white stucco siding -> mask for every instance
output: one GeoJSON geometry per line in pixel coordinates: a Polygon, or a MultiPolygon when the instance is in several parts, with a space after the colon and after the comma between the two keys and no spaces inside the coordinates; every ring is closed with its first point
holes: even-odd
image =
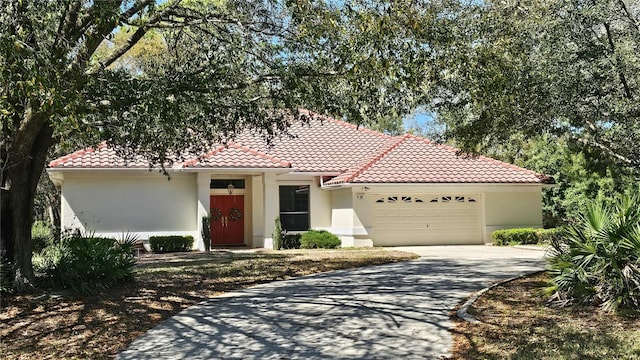
{"type": "Polygon", "coordinates": [[[198,226],[197,220],[198,196],[196,174],[172,174],[170,180],[158,173],[135,174],[122,172],[110,172],[103,171],[99,173],[85,173],[79,174],[65,173],[62,189],[62,219],[64,227],[74,227],[98,233],[111,233],[134,232],[146,237],[150,234],[192,234],[197,236],[198,226]]]}
{"type": "Polygon", "coordinates": [[[331,227],[331,195],[328,191],[323,191],[319,186],[317,179],[314,179],[310,185],[310,226],[314,229],[327,229],[331,227]]]}
{"type": "Polygon", "coordinates": [[[334,232],[340,232],[340,229],[353,228],[353,219],[354,213],[353,194],[350,188],[334,190],[330,192],[331,196],[331,227],[334,232]]]}
{"type": "Polygon", "coordinates": [[[512,191],[496,192],[489,192],[485,193],[485,232],[485,242],[491,242],[490,233],[496,230],[505,228],[528,227],[532,227],[537,228],[542,227],[542,207],[541,186],[532,186],[525,189],[520,189],[512,191]]]}
{"type": "Polygon", "coordinates": [[[370,237],[360,218],[361,214],[366,217],[367,208],[362,208],[362,196],[353,192],[351,188],[345,188],[331,191],[331,228],[329,230],[338,236],[341,240],[344,247],[353,247],[372,246],[370,237]]]}

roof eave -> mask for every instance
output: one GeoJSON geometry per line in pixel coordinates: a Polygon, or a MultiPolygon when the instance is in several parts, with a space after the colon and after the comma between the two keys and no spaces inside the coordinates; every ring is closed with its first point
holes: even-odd
{"type": "MultiPolygon", "coordinates": [[[[212,168],[214,167],[200,168],[164,168],[168,172],[185,172],[194,173],[206,171],[227,172],[245,173],[252,172],[275,172],[286,173],[291,172],[292,168],[259,168],[255,167],[249,168],[242,168],[228,167],[224,168],[220,167],[212,168]]],[[[52,168],[47,168],[46,171],[50,173],[52,172],[75,171],[81,172],[96,171],[144,171],[148,172],[160,169],[156,167],[151,168],[145,167],[146,168],[130,167],[131,168],[123,167],[105,167],[93,168],[77,167],[73,168],[69,167],[56,167],[52,168]]]]}
{"type": "Polygon", "coordinates": [[[384,183],[358,182],[343,182],[343,183],[324,185],[321,187],[324,189],[334,189],[343,187],[345,188],[349,187],[366,186],[410,186],[414,187],[421,186],[439,186],[437,187],[452,186],[472,187],[483,186],[534,186],[551,187],[556,185],[549,184],[545,184],[538,182],[535,183],[531,182],[527,183],[519,182],[502,182],[498,183],[476,182],[472,183],[454,182],[425,183],[411,182],[388,182],[384,183]]]}

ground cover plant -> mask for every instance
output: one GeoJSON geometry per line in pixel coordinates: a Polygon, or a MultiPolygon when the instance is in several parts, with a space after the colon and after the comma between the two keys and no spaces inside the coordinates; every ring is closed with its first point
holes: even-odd
{"type": "Polygon", "coordinates": [[[380,249],[361,249],[357,250],[304,250],[262,251],[251,253],[232,253],[224,251],[159,254],[145,254],[139,258],[134,281],[100,291],[92,296],[74,296],[67,293],[60,294],[42,292],[30,294],[2,295],[0,303],[0,358],[6,359],[107,359],[111,357],[144,332],[170,316],[189,306],[225,292],[240,289],[261,283],[330,270],[403,261],[416,258],[416,254],[380,249]]]}
{"type": "Polygon", "coordinates": [[[640,359],[640,315],[629,313],[623,316],[610,313],[593,306],[575,306],[567,308],[550,307],[547,302],[547,297],[540,293],[539,289],[547,284],[550,275],[543,273],[534,276],[520,279],[492,289],[480,297],[469,310],[481,323],[468,323],[455,318],[454,339],[451,359],[529,359],[533,360],[554,359],[640,359]]]}

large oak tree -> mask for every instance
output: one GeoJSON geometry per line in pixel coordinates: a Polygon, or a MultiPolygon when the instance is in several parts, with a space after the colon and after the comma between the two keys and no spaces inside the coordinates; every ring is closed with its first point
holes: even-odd
{"type": "Polygon", "coordinates": [[[487,152],[498,145],[511,142],[513,137],[529,139],[540,136],[555,136],[574,151],[584,153],[588,159],[637,175],[640,168],[640,96],[640,3],[636,0],[549,0],[545,1],[494,1],[470,2],[455,14],[458,20],[450,29],[455,40],[438,52],[437,61],[441,70],[437,87],[426,93],[425,101],[439,115],[438,119],[446,124],[449,138],[468,151],[487,152]]]}
{"type": "Polygon", "coordinates": [[[296,109],[306,107],[364,125],[399,117],[412,110],[419,93],[429,87],[434,75],[431,64],[433,50],[448,39],[446,29],[451,21],[441,2],[422,1],[400,2],[375,1],[233,0],[5,0],[0,3],[0,199],[1,253],[3,262],[10,266],[14,285],[21,290],[33,285],[30,230],[35,191],[49,152],[55,145],[71,148],[107,141],[124,155],[143,154],[157,167],[188,150],[196,151],[211,143],[229,138],[242,129],[250,128],[268,138],[286,131],[287,121],[301,114],[296,109]]]}

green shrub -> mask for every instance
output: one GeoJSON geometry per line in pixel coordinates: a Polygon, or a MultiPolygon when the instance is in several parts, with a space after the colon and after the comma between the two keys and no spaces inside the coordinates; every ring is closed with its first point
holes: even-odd
{"type": "Polygon", "coordinates": [[[318,248],[322,248],[331,249],[339,247],[341,243],[340,239],[335,235],[325,230],[310,230],[304,233],[303,233],[300,239],[300,247],[305,249],[318,248]]]}
{"type": "Polygon", "coordinates": [[[179,236],[175,235],[173,236],[153,236],[149,238],[150,247],[153,252],[161,253],[174,252],[184,252],[191,251],[193,246],[194,240],[193,236],[179,236]]]}
{"type": "Polygon", "coordinates": [[[49,245],[33,258],[34,269],[40,277],[54,287],[68,288],[79,294],[90,294],[118,283],[132,280],[135,263],[130,244],[113,239],[96,237],[73,237],[64,239],[58,243],[49,245]]]}
{"type": "Polygon", "coordinates": [[[280,250],[282,247],[283,237],[281,224],[280,217],[276,217],[274,221],[274,229],[272,234],[273,244],[273,249],[276,250],[280,250]]]}
{"type": "Polygon", "coordinates": [[[510,245],[533,244],[538,244],[538,239],[537,230],[532,228],[517,228],[513,229],[503,229],[492,232],[491,236],[493,240],[494,245],[510,245]]]}
{"type": "Polygon", "coordinates": [[[503,245],[513,245],[536,244],[549,244],[555,240],[559,240],[563,235],[563,229],[561,228],[544,229],[522,228],[516,228],[514,229],[503,229],[494,231],[491,235],[494,245],[502,246],[503,245]]]}
{"type": "Polygon", "coordinates": [[[32,226],[31,234],[33,247],[32,249],[33,253],[38,253],[52,242],[52,231],[50,226],[46,222],[42,221],[35,221],[32,226]]]}
{"type": "Polygon", "coordinates": [[[552,228],[548,229],[535,229],[538,237],[538,244],[550,244],[554,241],[559,241],[564,233],[564,228],[552,228]]]}
{"type": "Polygon", "coordinates": [[[568,227],[563,237],[552,241],[550,255],[548,259],[553,277],[546,292],[552,294],[551,301],[563,305],[574,303],[584,303],[602,306],[606,311],[614,311],[620,309],[629,309],[640,310],[640,196],[636,194],[618,198],[615,205],[609,206],[601,201],[595,201],[587,205],[580,217],[580,222],[568,227]]]}
{"type": "Polygon", "coordinates": [[[299,249],[301,246],[301,238],[302,234],[300,233],[297,233],[293,234],[285,234],[282,239],[282,248],[285,249],[299,249]]]}

